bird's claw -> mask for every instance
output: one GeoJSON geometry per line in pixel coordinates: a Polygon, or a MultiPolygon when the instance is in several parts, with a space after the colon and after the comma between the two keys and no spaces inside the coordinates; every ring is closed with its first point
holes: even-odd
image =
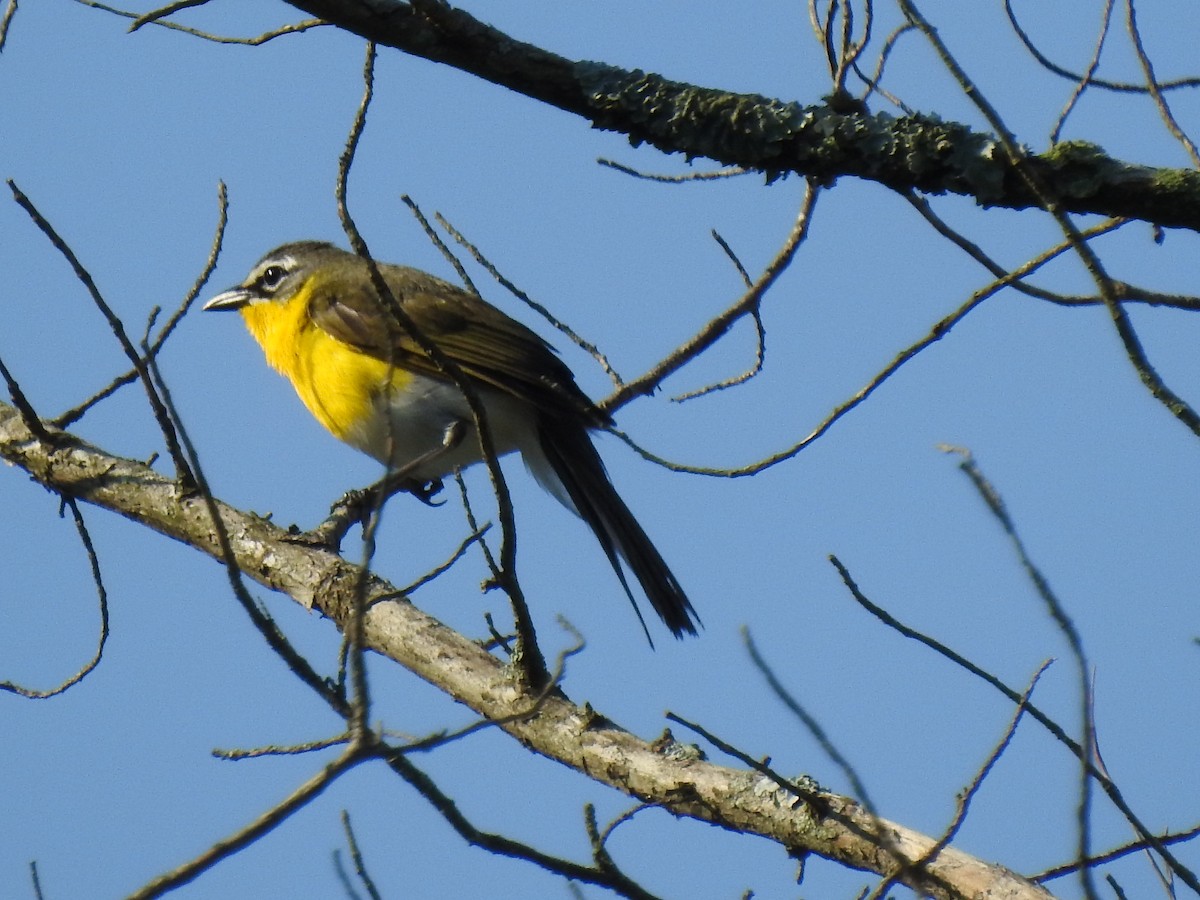
{"type": "Polygon", "coordinates": [[[440,479],[428,481],[411,479],[395,480],[386,479],[366,488],[349,490],[330,506],[330,515],[312,530],[304,532],[297,531],[289,536],[289,540],[338,552],[346,535],[355,524],[366,526],[372,516],[391,495],[406,491],[428,506],[435,507],[443,504],[445,500],[434,500],[444,487],[440,479]]]}

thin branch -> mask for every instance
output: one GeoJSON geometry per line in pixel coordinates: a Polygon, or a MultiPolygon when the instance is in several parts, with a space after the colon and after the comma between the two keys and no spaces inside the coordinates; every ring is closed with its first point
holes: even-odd
{"type": "Polygon", "coordinates": [[[346,872],[342,859],[342,854],[340,848],[335,848],[332,853],[332,857],[335,873],[345,893],[347,900],[361,900],[360,896],[351,883],[350,875],[346,872]]]}
{"type": "MultiPolygon", "coordinates": [[[[935,213],[927,198],[911,192],[902,195],[937,232],[958,246],[990,272],[1000,278],[1009,274],[1007,269],[991,258],[976,244],[951,227],[935,213]]],[[[1155,307],[1166,307],[1191,311],[1200,310],[1200,297],[1196,296],[1164,293],[1112,279],[1113,293],[1121,303],[1137,303],[1155,307]]],[[[1010,286],[1019,293],[1064,307],[1104,306],[1105,301],[1100,295],[1067,295],[1042,289],[1021,278],[1012,282],[1010,286]]],[[[1132,219],[1110,219],[1080,231],[1081,238],[1088,240],[1113,232],[1130,224],[1132,219]]],[[[1050,255],[1038,258],[1048,261],[1073,248],[1073,243],[1068,239],[1050,251],[1050,255]]]]}
{"type": "Polygon", "coordinates": [[[755,332],[755,343],[754,360],[748,368],[737,374],[699,388],[672,396],[670,400],[675,403],[683,403],[746,383],[761,373],[765,364],[766,340],[766,332],[760,311],[756,309],[749,313],[755,332]]]}
{"type": "MultiPolygon", "coordinates": [[[[951,822],[938,840],[921,858],[912,864],[913,869],[922,870],[937,857],[939,853],[951,843],[965,822],[972,801],[985,780],[1008,747],[1027,708],[1030,697],[1040,678],[1053,661],[1048,659],[1039,666],[1022,696],[1004,734],[980,767],[969,785],[957,795],[956,812],[951,822]]],[[[872,900],[882,900],[898,879],[894,874],[878,886],[871,896],[872,900]]]]}
{"type": "Polygon", "coordinates": [[[99,637],[94,655],[80,670],[56,687],[45,691],[28,689],[7,681],[0,682],[0,691],[8,691],[30,699],[44,699],[61,694],[84,679],[100,663],[109,634],[109,614],[107,594],[103,582],[97,553],[76,500],[68,495],[60,494],[62,504],[71,510],[74,523],[89,562],[92,579],[97,591],[99,614],[99,637]]]}
{"type": "Polygon", "coordinates": [[[1145,49],[1137,22],[1134,0],[1126,0],[1127,26],[1137,57],[1145,78],[1148,92],[1153,99],[1162,119],[1170,134],[1182,145],[1195,166],[1200,167],[1200,152],[1195,143],[1183,130],[1167,102],[1155,75],[1152,62],[1145,49]]]}
{"type": "Polygon", "coordinates": [[[599,405],[609,412],[614,412],[635,397],[652,394],[666,378],[708,349],[729,331],[733,324],[759,307],[766,292],[789,266],[800,246],[806,238],[820,188],[811,178],[806,184],[806,192],[799,212],[791,230],[782,247],[751,288],[732,305],[707,323],[695,336],[685,342],[645,374],[626,384],[599,405]]]}
{"type": "Polygon", "coordinates": [[[852,764],[838,749],[818,721],[804,709],[784,686],[760,652],[748,629],[742,625],[741,632],[743,643],[752,661],[772,692],[803,725],[817,742],[822,751],[829,757],[845,776],[856,796],[873,815],[876,809],[865,784],[852,764]]]}
{"type": "Polygon", "coordinates": [[[470,410],[483,461],[486,466],[497,503],[501,532],[499,579],[510,601],[518,633],[518,648],[515,656],[523,676],[533,685],[543,685],[549,677],[545,660],[537,644],[535,627],[516,574],[516,539],[515,517],[510,493],[501,468],[486,410],[469,378],[423,331],[406,311],[385,280],[349,211],[346,196],[347,183],[373,91],[373,75],[376,50],[374,42],[369,42],[363,71],[364,94],[339,161],[336,194],[339,217],[354,252],[365,260],[377,296],[389,315],[384,317],[389,327],[400,328],[460,391],[470,410]]]}
{"type": "Polygon", "coordinates": [[[367,893],[374,900],[382,900],[381,894],[366,869],[365,862],[352,827],[349,814],[343,809],[341,815],[341,820],[354,866],[355,872],[367,893]]]}
{"type": "MultiPolygon", "coordinates": [[[[741,373],[709,385],[673,396],[672,402],[681,403],[742,384],[759,375],[765,363],[765,351],[766,333],[760,308],[756,307],[749,313],[755,328],[755,358],[750,367],[741,373]]],[[[748,289],[753,287],[753,282],[748,272],[723,236],[714,229],[710,232],[715,240],[733,264],[748,289]]]]}
{"type": "Polygon", "coordinates": [[[775,784],[780,790],[802,802],[821,804],[814,781],[812,788],[806,783],[809,779],[805,776],[797,780],[788,779],[768,764],[771,760],[757,760],[735,746],[720,738],[699,724],[667,711],[663,716],[668,720],[676,723],[695,733],[722,752],[762,775],[775,784]]]}
{"type": "Polygon", "coordinates": [[[600,844],[606,845],[612,836],[619,827],[629,822],[640,813],[647,810],[657,808],[654,804],[639,803],[620,814],[608,823],[599,835],[600,844]]]}
{"type": "Polygon", "coordinates": [[[475,530],[462,540],[458,546],[445,561],[431,569],[419,578],[398,590],[395,595],[381,595],[371,599],[372,604],[410,597],[422,587],[432,582],[451,568],[465,555],[472,545],[482,541],[487,532],[491,527],[491,523],[485,523],[479,530],[475,530]]]}
{"type": "MultiPolygon", "coordinates": [[[[1015,34],[1038,63],[1049,72],[1070,81],[1080,82],[1086,77],[1056,64],[1043,54],[1024,30],[1017,19],[1010,0],[1004,0],[1004,8],[1015,34]]],[[[1093,78],[1088,81],[1093,86],[1120,93],[1146,94],[1147,90],[1146,85],[1093,78]]],[[[1182,88],[1192,88],[1200,86],[1200,77],[1187,77],[1158,84],[1161,90],[1174,90],[1182,88]]]]}
{"type": "MultiPolygon", "coordinates": [[[[1090,60],[1082,76],[1078,81],[1053,128],[1050,135],[1051,144],[1058,143],[1063,128],[1068,118],[1089,86],[1094,83],[1094,76],[1098,70],[1102,53],[1111,23],[1115,0],[1106,0],[1102,16],[1101,28],[1090,60]]],[[[1012,16],[1010,9],[1010,21],[1012,16]]]]}
{"type": "Polygon", "coordinates": [[[0,20],[0,52],[3,51],[12,22],[18,7],[18,0],[8,0],[8,3],[0,20]]]}
{"type": "MultiPolygon", "coordinates": [[[[677,463],[652,453],[634,442],[627,434],[615,428],[609,430],[645,458],[669,470],[723,478],[748,477],[793,458],[829,431],[839,420],[865,401],[895,373],[924,350],[946,337],[954,327],[983,302],[1004,288],[1014,285],[1072,247],[1071,241],[1065,242],[1030,260],[1011,272],[1006,272],[987,286],[978,290],[957,309],[934,324],[926,336],[900,351],[892,361],[857,392],[837,406],[807,435],[792,445],[744,466],[733,468],[702,467],[677,463]]],[[[1096,227],[1097,231],[1106,227],[1106,223],[1096,227]]]]}
{"type": "Polygon", "coordinates": [[[44,442],[50,442],[52,438],[36,411],[22,390],[15,377],[0,358],[0,377],[5,383],[8,394],[26,426],[37,439],[44,442]]]}
{"type": "MultiPolygon", "coordinates": [[[[853,598],[863,609],[903,636],[921,643],[994,688],[1015,704],[1020,702],[1021,694],[990,673],[939,641],[922,633],[900,621],[865,595],[848,570],[836,556],[831,555],[829,559],[853,598]]],[[[1139,835],[1174,866],[1173,857],[1162,853],[1162,847],[1152,833],[1134,812],[1117,785],[1095,766],[1094,761],[1079,743],[1069,736],[1061,726],[1032,703],[1026,703],[1026,710],[1029,716],[1037,721],[1083,765],[1087,765],[1089,774],[1096,779],[1107,796],[1139,835]]]]}
{"type": "Polygon", "coordinates": [[[430,222],[414,199],[409,194],[403,194],[400,199],[410,210],[421,226],[428,238],[455,270],[465,289],[470,293],[478,297],[482,296],[463,264],[445,242],[430,222]]]}
{"type": "Polygon", "coordinates": [[[356,747],[350,747],[344,753],[299,787],[279,803],[237,832],[219,841],[190,861],[162,875],[130,894],[128,900],[150,900],[161,896],[193,880],[222,861],[234,855],[277,827],[321,794],[342,774],[366,759],[364,753],[356,747]]]}
{"type": "MultiPolygon", "coordinates": [[[[259,46],[281,36],[300,33],[317,27],[331,27],[331,23],[318,19],[311,19],[278,28],[250,38],[245,38],[217,35],[170,21],[156,19],[148,23],[176,31],[214,43],[259,46]]],[[[136,20],[141,18],[142,14],[123,10],[96,0],[74,0],[82,5],[101,10],[120,17],[136,20]]]]}
{"type": "Polygon", "coordinates": [[[467,524],[472,533],[481,533],[479,544],[492,581],[496,583],[500,581],[499,565],[483,533],[491,528],[491,522],[481,526],[476,517],[470,501],[469,492],[464,478],[460,469],[456,469],[454,476],[467,524]]]}
{"type": "Polygon", "coordinates": [[[1129,855],[1149,850],[1157,850],[1158,846],[1167,846],[1190,841],[1200,836],[1200,824],[1180,833],[1155,835],[1152,840],[1140,839],[1086,859],[1073,861],[1068,864],[1052,868],[1031,877],[1036,882],[1043,883],[1075,873],[1081,867],[1096,868],[1129,855]]]}
{"type": "Polygon", "coordinates": [[[693,731],[722,751],[763,775],[787,796],[806,805],[813,810],[813,814],[823,816],[836,822],[850,833],[878,848],[890,862],[889,873],[894,873],[907,884],[918,883],[925,892],[935,886],[944,890],[948,888],[955,897],[954,887],[945,880],[942,874],[931,869],[917,870],[913,865],[914,858],[905,853],[897,834],[887,822],[868,809],[863,808],[861,818],[852,819],[828,807],[818,785],[805,775],[793,780],[785,778],[769,765],[769,760],[759,761],[700,726],[668,711],[664,717],[693,731]]]}
{"type": "Polygon", "coordinates": [[[270,745],[249,749],[228,749],[216,748],[211,751],[211,755],[215,758],[234,762],[267,757],[286,756],[295,756],[326,749],[351,743],[352,738],[348,733],[296,745],[270,745]]]}
{"type": "MultiPolygon", "coordinates": [[[[968,451],[955,448],[945,448],[961,455],[960,468],[969,479],[1010,540],[1022,567],[1045,604],[1051,617],[1067,640],[1079,674],[1081,695],[1081,721],[1080,797],[1077,817],[1079,832],[1078,857],[1082,859],[1090,856],[1090,821],[1092,780],[1089,776],[1095,752],[1094,743],[1093,707],[1089,667],[1080,634],[1045,576],[1032,560],[997,489],[991,484],[968,451]]],[[[1085,892],[1091,895],[1094,891],[1090,878],[1090,870],[1081,870],[1085,892]]]]}
{"type": "Polygon", "coordinates": [[[176,1],[139,16],[131,25],[128,31],[133,32],[140,29],[143,25],[160,21],[180,10],[202,6],[207,4],[210,0],[174,0],[176,1]]]}
{"type": "Polygon", "coordinates": [[[69,264],[106,320],[110,329],[127,357],[138,372],[154,416],[176,469],[176,477],[185,490],[195,486],[194,475],[189,469],[170,418],[148,372],[146,360],[142,358],[126,334],[123,324],[104,299],[91,276],[71,249],[11,178],[7,183],[17,202],[69,264]]]}
{"type": "Polygon", "coordinates": [[[503,287],[581,349],[593,357],[618,388],[624,382],[606,357],[594,343],[582,337],[570,326],[554,315],[547,307],[533,299],[504,276],[478,248],[464,236],[441,214],[437,213],[436,218],[440,225],[503,287]]]}
{"type": "MultiPolygon", "coordinates": [[[[346,665],[351,687],[351,713],[347,723],[356,742],[364,740],[368,734],[370,705],[369,683],[366,669],[365,618],[367,610],[366,587],[375,548],[374,536],[381,520],[387,492],[379,491],[363,527],[363,552],[359,578],[344,633],[347,651],[346,665]]],[[[363,95],[357,108],[338,164],[335,192],[339,217],[355,251],[366,259],[379,296],[390,298],[390,305],[399,309],[399,302],[389,291],[349,212],[347,198],[348,177],[366,124],[367,114],[373,98],[375,65],[377,54],[375,42],[367,41],[362,73],[363,95]]],[[[389,357],[386,383],[390,385],[396,363],[389,357]]],[[[388,475],[392,474],[391,453],[389,452],[388,475]]],[[[391,321],[385,318],[389,328],[393,327],[391,321]]],[[[388,341],[388,347],[394,346],[395,341],[388,341]]]]}
{"type": "MultiPolygon", "coordinates": [[[[1004,278],[1012,273],[990,257],[976,244],[954,229],[936,214],[927,198],[912,191],[901,194],[925,220],[942,236],[956,245],[997,278],[1004,278]]],[[[1103,299],[1098,296],[1068,296],[1052,292],[1030,284],[1022,277],[1011,281],[1010,286],[1015,290],[1028,296],[1064,306],[1079,305],[1103,305],[1103,299]]],[[[1081,231],[1080,235],[1085,240],[1108,234],[1130,224],[1130,219],[1109,219],[1081,231]]],[[[1046,263],[1073,249],[1074,243],[1068,238],[1036,259],[1040,263],[1035,269],[1024,273],[1028,275],[1046,263]]],[[[1122,300],[1131,300],[1133,296],[1123,296],[1122,300]]]]}
{"type": "Polygon", "coordinates": [[[597,823],[594,804],[586,803],[583,810],[585,830],[589,841],[593,861],[597,869],[617,878],[623,879],[628,882],[633,883],[621,870],[607,849],[606,836],[602,836],[597,823]]]}
{"type": "Polygon", "coordinates": [[[906,16],[917,25],[936,52],[947,70],[959,84],[964,93],[984,116],[999,137],[1004,150],[1027,189],[1037,200],[1037,204],[1052,216],[1072,245],[1088,273],[1096,284],[1128,357],[1139,377],[1152,396],[1196,435],[1200,437],[1200,416],[1184,399],[1169,388],[1152,366],[1122,304],[1115,293],[1113,282],[1102,263],[1070,218],[1056,193],[1052,191],[1030,161],[1027,154],[998,113],[950,52],[935,30],[916,8],[912,0],[900,0],[901,7],[906,16]]]}
{"type": "Polygon", "coordinates": [[[737,166],[730,166],[714,171],[673,174],[652,173],[642,171],[610,159],[601,157],[596,160],[598,164],[635,178],[651,181],[676,184],[689,182],[722,180],[749,174],[750,170],[737,166]]]}
{"type": "Polygon", "coordinates": [[[386,757],[387,764],[420,794],[467,843],[495,854],[528,861],[548,871],[576,881],[608,888],[636,900],[655,900],[655,896],[619,872],[609,872],[596,867],[586,866],[548,854],[503,835],[480,830],[469,821],[449,796],[445,794],[427,774],[416,766],[401,752],[394,752],[386,757]]]}
{"type": "Polygon", "coordinates": [[[878,93],[888,101],[905,113],[911,115],[913,111],[898,97],[882,88],[882,81],[885,68],[901,37],[905,34],[915,30],[912,24],[906,22],[896,27],[886,38],[877,59],[874,73],[869,76],[862,71],[857,62],[853,66],[853,70],[867,87],[860,99],[861,103],[865,105],[873,93],[878,93]]]}
{"type": "MultiPolygon", "coordinates": [[[[208,257],[195,281],[176,310],[167,321],[147,349],[147,358],[155,358],[168,338],[193,305],[214,271],[223,243],[223,239],[228,219],[228,196],[225,183],[218,180],[218,219],[208,257]]],[[[52,421],[56,428],[68,428],[81,418],[95,405],[113,394],[119,389],[137,379],[138,375],[136,367],[115,378],[110,384],[77,406],[62,413],[52,421]]]]}
{"type": "Polygon", "coordinates": [[[200,463],[198,454],[182,421],[175,408],[169,391],[158,370],[156,361],[147,354],[147,365],[155,380],[167,413],[172,419],[195,479],[195,487],[205,508],[232,591],[251,621],[271,648],[297,677],[320,697],[337,713],[348,720],[353,711],[344,696],[315,671],[307,660],[289,642],[270,615],[256,603],[247,590],[231,543],[230,536],[200,463]]]}

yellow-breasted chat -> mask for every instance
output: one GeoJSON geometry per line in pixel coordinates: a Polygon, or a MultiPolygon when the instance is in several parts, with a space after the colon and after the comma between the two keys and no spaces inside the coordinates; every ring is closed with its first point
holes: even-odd
{"type": "MultiPolygon", "coordinates": [[[[241,284],[207,301],[204,310],[238,310],[271,366],[289,379],[308,410],[336,437],[417,481],[432,481],[483,459],[470,405],[462,390],[422,348],[375,289],[368,261],[326,242],[304,241],[282,245],[261,258],[241,284]]],[[[699,620],[675,576],[611,483],[588,431],[608,425],[611,418],[588,399],[552,348],[534,332],[476,296],[431,275],[409,267],[377,263],[377,269],[400,308],[424,338],[463,374],[480,403],[498,455],[518,451],[539,484],[590,525],[636,611],[637,606],[621,565],[623,561],[668,629],[677,637],[695,633],[699,620]]]]}

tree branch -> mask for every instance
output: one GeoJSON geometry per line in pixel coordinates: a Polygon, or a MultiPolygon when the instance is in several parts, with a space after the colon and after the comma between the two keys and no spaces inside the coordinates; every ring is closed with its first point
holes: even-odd
{"type": "MultiPolygon", "coordinates": [[[[796,173],[828,181],[844,175],[867,179],[895,189],[970,196],[985,207],[1038,208],[1043,204],[994,135],[973,131],[969,126],[917,114],[902,117],[858,111],[838,112],[826,105],[808,106],[678,82],[636,69],[628,70],[594,61],[575,61],[518,40],[438,0],[289,0],[291,5],[374,42],[453,67],[589,120],[596,128],[624,133],[635,146],[645,142],[664,152],[707,158],[777,176],[796,173]]],[[[1066,141],[1043,154],[1024,159],[1041,183],[1051,186],[1064,211],[1132,218],[1200,231],[1200,172],[1135,165],[1109,157],[1098,145],[1066,141]]]]}
{"type": "MultiPolygon", "coordinates": [[[[363,584],[368,605],[364,625],[366,646],[403,666],[502,728],[525,746],[646,803],[742,833],[755,834],[777,842],[793,853],[815,853],[846,865],[890,876],[920,860],[936,842],[932,838],[871,815],[849,798],[818,790],[808,804],[759,773],[666,756],[585,706],[577,706],[558,692],[541,699],[535,716],[524,715],[538,696],[518,682],[502,661],[405,601],[372,602],[375,597],[396,592],[393,586],[328,551],[288,541],[288,533],[263,518],[216,503],[239,567],[251,578],[327,615],[344,630],[363,584]],[[886,845],[869,837],[881,829],[890,835],[886,845]]],[[[176,482],[138,462],[115,457],[68,434],[55,431],[52,443],[38,440],[12,406],[0,402],[0,455],[52,489],[110,510],[217,558],[220,546],[203,500],[185,493],[176,482]]],[[[976,897],[1047,898],[1043,889],[1012,873],[948,847],[929,863],[927,874],[909,872],[904,878],[936,898],[976,897]]]]}

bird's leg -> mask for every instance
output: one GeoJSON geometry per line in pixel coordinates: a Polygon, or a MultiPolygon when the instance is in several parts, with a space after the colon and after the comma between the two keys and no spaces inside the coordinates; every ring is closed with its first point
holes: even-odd
{"type": "Polygon", "coordinates": [[[460,446],[466,431],[465,423],[457,419],[445,428],[439,445],[401,466],[390,471],[380,480],[366,488],[350,490],[332,505],[329,517],[314,529],[300,536],[307,543],[313,543],[337,551],[346,534],[354,524],[366,524],[372,514],[396,493],[408,492],[427,505],[439,505],[435,498],[442,489],[441,479],[416,479],[410,474],[460,446]]]}

